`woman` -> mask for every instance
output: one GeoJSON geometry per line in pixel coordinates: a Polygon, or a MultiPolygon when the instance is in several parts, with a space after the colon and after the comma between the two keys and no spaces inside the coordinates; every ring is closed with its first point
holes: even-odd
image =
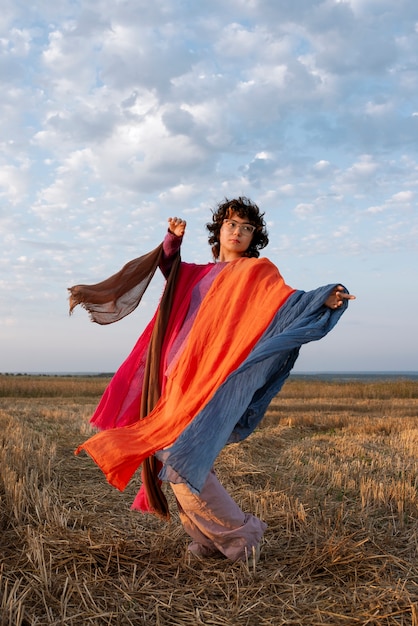
{"type": "Polygon", "coordinates": [[[168,232],[162,245],[153,252],[130,263],[112,278],[91,287],[81,285],[71,288],[71,310],[81,302],[99,324],[116,321],[135,308],[157,265],[169,279],[158,311],[129,356],[110,383],[91,421],[101,429],[112,429],[97,434],[79,447],[89,453],[115,487],[123,489],[142,462],[145,488],[138,495],[132,507],[150,510],[167,518],[168,507],[160,486],[162,480],[169,482],[175,494],[183,527],[192,539],[188,550],[198,556],[222,555],[234,561],[256,557],[266,524],[254,516],[243,512],[220,484],[212,468],[216,456],[226,443],[241,440],[252,432],[261,419],[270,401],[278,392],[292,369],[302,344],[322,337],[333,327],[352,296],[340,285],[330,285],[308,293],[294,290],[286,284],[275,266],[266,259],[259,259],[259,251],[269,243],[264,220],[257,206],[245,197],[220,203],[207,226],[215,263],[197,265],[180,263],[179,252],[187,222],[178,218],[170,218],[168,232]]]}

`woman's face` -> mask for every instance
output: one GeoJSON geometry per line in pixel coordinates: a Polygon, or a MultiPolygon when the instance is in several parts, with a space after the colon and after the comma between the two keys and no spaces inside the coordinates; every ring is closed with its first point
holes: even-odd
{"type": "Polygon", "coordinates": [[[220,248],[219,261],[230,261],[242,257],[250,245],[252,240],[255,228],[247,219],[239,217],[236,213],[232,213],[230,217],[224,220],[220,230],[220,248]]]}

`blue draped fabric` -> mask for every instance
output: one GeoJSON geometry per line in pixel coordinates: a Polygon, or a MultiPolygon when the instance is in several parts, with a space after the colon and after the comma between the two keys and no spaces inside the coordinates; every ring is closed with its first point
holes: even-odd
{"type": "Polygon", "coordinates": [[[240,441],[250,435],[261,421],[270,402],[278,394],[294,365],[302,345],[323,338],[335,325],[348,306],[346,301],[336,311],[325,307],[324,302],[337,285],[332,284],[307,292],[295,291],[280,309],[267,329],[245,361],[226,379],[203,409],[169,448],[158,451],[155,455],[164,463],[159,478],[173,483],[185,482],[193,492],[199,493],[218,454],[226,444],[240,441]]]}

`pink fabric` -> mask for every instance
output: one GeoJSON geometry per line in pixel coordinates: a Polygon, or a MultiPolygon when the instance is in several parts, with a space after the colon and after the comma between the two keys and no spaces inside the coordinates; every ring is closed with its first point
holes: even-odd
{"type": "MultiPolygon", "coordinates": [[[[154,509],[152,508],[150,504],[147,496],[147,492],[144,484],[141,484],[141,486],[137,493],[137,494],[132,503],[130,510],[137,510],[143,513],[151,513],[151,514],[155,513],[154,509]]],[[[158,482],[161,484],[161,481],[158,482]]]]}
{"type": "Polygon", "coordinates": [[[154,326],[157,313],[153,318],[139,338],[130,354],[120,367],[112,378],[103,395],[90,421],[96,427],[101,430],[116,428],[132,424],[139,419],[142,393],[142,386],[149,342],[154,326]]]}
{"type": "Polygon", "coordinates": [[[194,541],[189,546],[190,551],[200,556],[209,556],[221,553],[231,561],[246,560],[246,555],[252,555],[252,547],[257,546],[267,527],[265,523],[253,515],[244,513],[220,483],[213,471],[211,471],[199,496],[192,493],[184,483],[170,484],[177,500],[181,522],[185,530],[194,541]]]}

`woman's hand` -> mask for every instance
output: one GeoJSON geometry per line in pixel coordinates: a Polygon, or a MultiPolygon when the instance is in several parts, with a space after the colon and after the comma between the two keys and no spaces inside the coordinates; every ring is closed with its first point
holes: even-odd
{"type": "Polygon", "coordinates": [[[350,294],[345,293],[344,288],[339,284],[333,291],[324,303],[327,307],[334,310],[341,307],[345,299],[346,300],[351,300],[355,299],[355,296],[350,294]]]}
{"type": "Polygon", "coordinates": [[[186,227],[186,221],[176,217],[169,217],[168,220],[168,228],[171,233],[179,237],[181,237],[184,235],[186,227]]]}

